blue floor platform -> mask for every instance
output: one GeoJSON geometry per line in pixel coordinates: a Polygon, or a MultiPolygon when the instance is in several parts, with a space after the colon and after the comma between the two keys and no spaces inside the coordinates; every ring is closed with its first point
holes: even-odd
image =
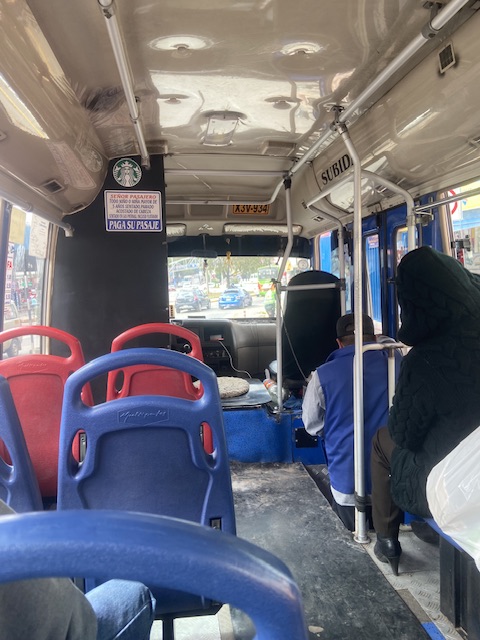
{"type": "Polygon", "coordinates": [[[230,410],[224,406],[224,422],[229,456],[231,460],[242,462],[302,462],[306,464],[325,464],[325,457],[320,439],[309,436],[304,429],[300,411],[286,411],[280,415],[272,412],[268,405],[248,407],[242,407],[230,410]]]}

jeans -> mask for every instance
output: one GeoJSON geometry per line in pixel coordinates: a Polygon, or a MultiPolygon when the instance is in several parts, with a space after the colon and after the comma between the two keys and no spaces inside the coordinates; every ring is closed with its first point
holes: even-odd
{"type": "Polygon", "coordinates": [[[155,600],[148,588],[141,583],[121,580],[111,580],[88,592],[86,596],[97,617],[97,640],[149,640],[151,627],[154,620],[155,606],[155,600]]]}

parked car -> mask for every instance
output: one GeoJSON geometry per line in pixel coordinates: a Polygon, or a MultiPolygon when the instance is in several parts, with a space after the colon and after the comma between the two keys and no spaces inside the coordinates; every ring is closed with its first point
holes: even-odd
{"type": "Polygon", "coordinates": [[[234,308],[243,308],[252,305],[252,296],[244,289],[240,287],[229,287],[220,296],[218,301],[219,309],[234,308]]]}
{"type": "Polygon", "coordinates": [[[199,311],[202,309],[210,309],[212,303],[206,293],[199,289],[183,289],[177,292],[175,303],[175,311],[180,312],[183,310],[188,310],[199,311]]]}
{"type": "MultiPolygon", "coordinates": [[[[21,321],[17,307],[13,301],[5,304],[4,311],[4,330],[16,328],[21,326],[21,321]]],[[[20,352],[21,346],[21,338],[17,337],[12,340],[9,340],[3,343],[3,352],[11,357],[17,356],[20,352]]]]}

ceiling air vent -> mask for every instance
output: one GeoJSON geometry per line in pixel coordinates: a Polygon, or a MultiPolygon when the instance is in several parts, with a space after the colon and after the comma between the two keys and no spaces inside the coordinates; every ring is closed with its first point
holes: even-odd
{"type": "Polygon", "coordinates": [[[455,54],[454,52],[452,43],[448,43],[438,54],[439,60],[439,65],[440,73],[445,73],[445,71],[456,64],[455,54]]]}
{"type": "Polygon", "coordinates": [[[296,148],[296,144],[285,141],[270,141],[268,140],[263,143],[261,150],[262,155],[288,157],[292,156],[295,152],[296,148]]]}
{"type": "Polygon", "coordinates": [[[51,194],[57,193],[63,190],[64,190],[64,186],[54,179],[50,180],[49,180],[41,185],[41,188],[51,194]]]}

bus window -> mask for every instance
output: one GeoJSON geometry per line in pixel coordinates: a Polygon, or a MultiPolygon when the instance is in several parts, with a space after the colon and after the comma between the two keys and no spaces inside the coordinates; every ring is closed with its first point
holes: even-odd
{"type": "Polygon", "coordinates": [[[397,267],[402,258],[408,251],[408,234],[407,227],[400,227],[395,232],[394,241],[394,245],[396,248],[396,265],[397,267]]]}
{"type": "MultiPolygon", "coordinates": [[[[35,215],[13,207],[11,212],[8,245],[8,251],[5,275],[4,329],[9,329],[17,326],[41,324],[42,320],[42,307],[44,279],[49,223],[35,215]]],[[[40,349],[40,339],[37,335],[5,343],[3,352],[10,356],[14,356],[19,354],[38,353],[40,349]]]]}
{"type": "Polygon", "coordinates": [[[373,234],[365,237],[365,264],[366,268],[365,289],[366,293],[365,304],[365,312],[373,319],[376,333],[382,333],[381,296],[380,264],[379,245],[379,238],[378,234],[373,234]]]}
{"type": "Polygon", "coordinates": [[[324,271],[331,272],[332,264],[331,239],[332,232],[327,232],[320,235],[319,241],[320,261],[320,269],[324,271]]]}
{"type": "MultiPolygon", "coordinates": [[[[408,230],[406,226],[395,228],[393,235],[393,249],[396,253],[395,270],[395,275],[397,272],[398,265],[401,260],[408,251],[408,230]]],[[[400,309],[397,301],[396,309],[395,336],[400,326],[400,309]]],[[[418,233],[416,229],[416,246],[418,243],[418,233]]]]}
{"type": "MultiPolygon", "coordinates": [[[[480,195],[474,195],[450,204],[449,206],[453,228],[456,258],[468,269],[473,273],[480,274],[480,195]]],[[[450,195],[474,190],[480,188],[480,181],[469,184],[463,187],[454,189],[449,192],[450,195]]]]}
{"type": "MultiPolygon", "coordinates": [[[[350,313],[353,311],[352,306],[352,296],[353,272],[352,259],[347,249],[347,245],[344,245],[345,276],[346,286],[346,313],[350,313]]],[[[338,247],[337,247],[331,251],[331,270],[329,270],[332,274],[340,278],[340,271],[338,247]]]]}

